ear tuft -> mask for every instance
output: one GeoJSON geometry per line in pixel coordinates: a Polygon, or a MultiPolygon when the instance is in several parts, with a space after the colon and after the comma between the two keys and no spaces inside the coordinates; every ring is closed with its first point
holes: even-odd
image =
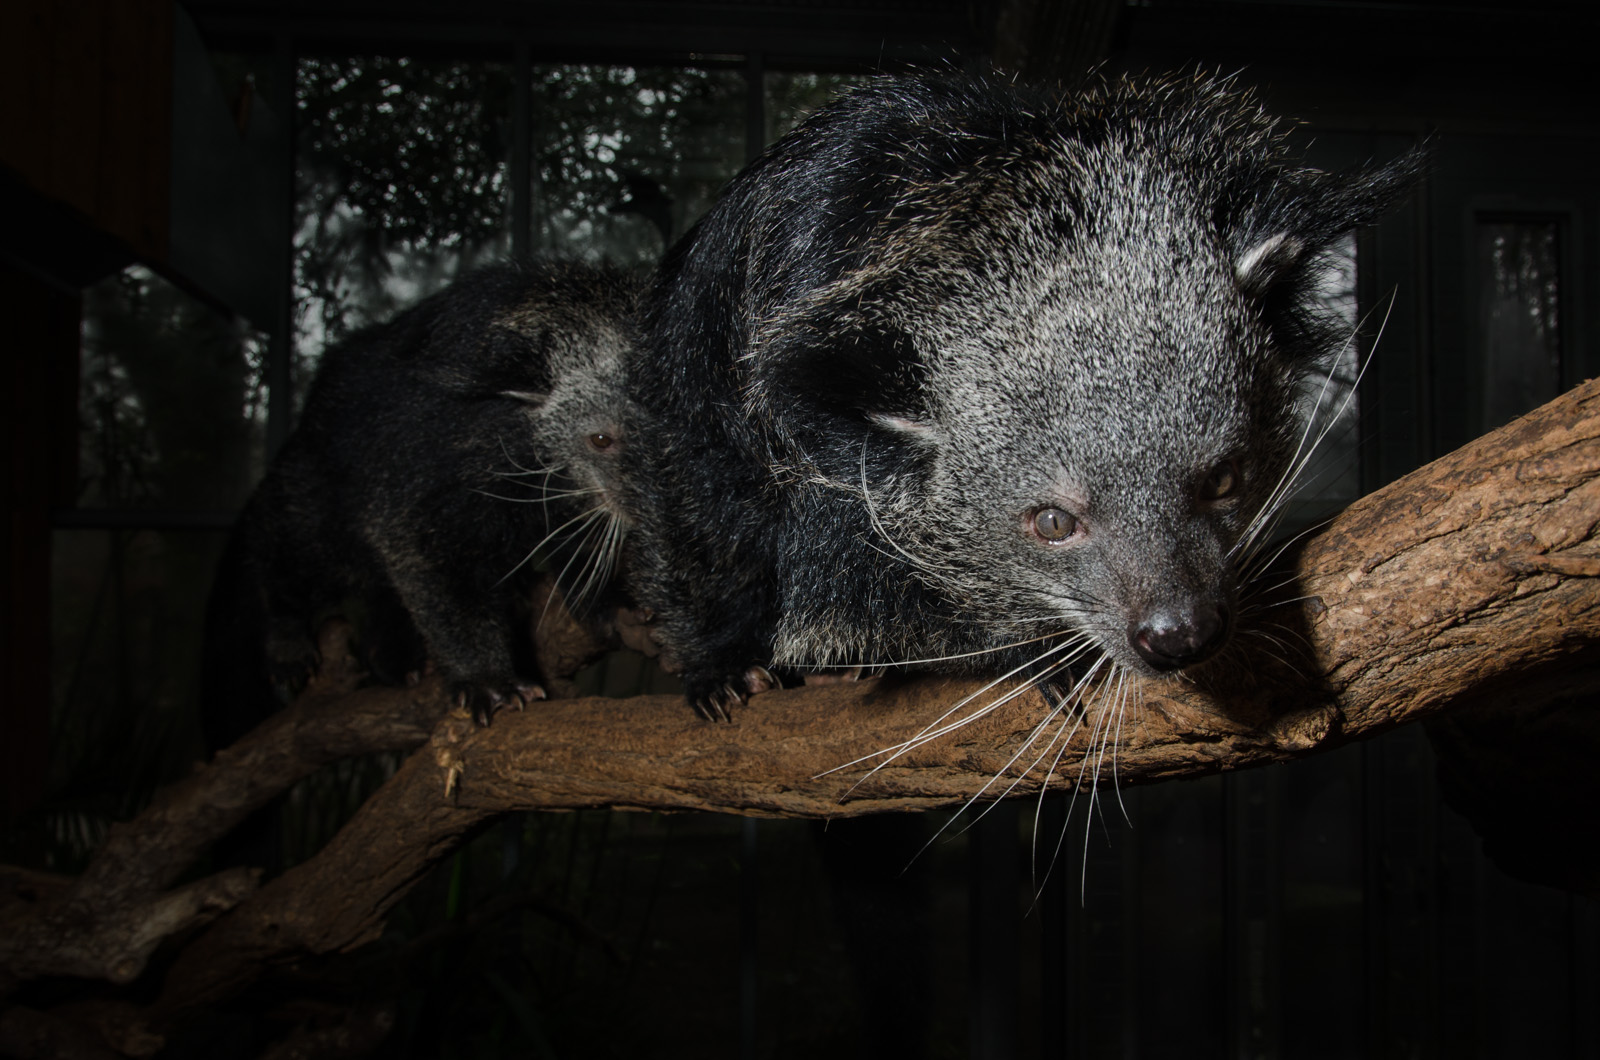
{"type": "Polygon", "coordinates": [[[1302,240],[1285,232],[1279,232],[1257,242],[1240,255],[1234,266],[1236,281],[1245,293],[1258,296],[1264,293],[1288,273],[1302,260],[1306,247],[1302,240]]]}
{"type": "Polygon", "coordinates": [[[941,439],[939,430],[930,424],[903,416],[869,410],[866,414],[869,421],[882,428],[919,446],[926,447],[935,447],[941,439]]]}

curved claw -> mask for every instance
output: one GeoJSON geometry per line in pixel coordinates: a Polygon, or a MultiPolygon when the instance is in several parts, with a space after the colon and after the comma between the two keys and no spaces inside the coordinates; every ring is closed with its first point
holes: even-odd
{"type": "Polygon", "coordinates": [[[803,681],[806,686],[839,684],[861,680],[863,673],[863,669],[860,665],[848,668],[832,671],[812,671],[804,673],[803,681]]]}
{"type": "Polygon", "coordinates": [[[506,687],[499,688],[467,683],[457,685],[453,698],[457,706],[470,712],[474,720],[481,726],[486,727],[490,725],[495,715],[505,709],[522,710],[528,704],[548,697],[541,685],[530,682],[518,681],[506,687]]]}
{"type": "Polygon", "coordinates": [[[782,682],[770,671],[765,667],[759,664],[753,664],[745,670],[742,676],[747,690],[747,694],[751,696],[783,687],[782,682]]]}
{"type": "Polygon", "coordinates": [[[744,705],[745,696],[731,684],[726,684],[713,692],[701,706],[703,716],[709,721],[731,721],[734,707],[744,705]]]}
{"type": "Polygon", "coordinates": [[[708,721],[731,721],[734,708],[744,706],[751,696],[782,687],[781,681],[766,668],[758,664],[752,664],[740,673],[727,677],[720,682],[712,681],[710,689],[697,693],[691,687],[688,697],[691,705],[698,715],[708,721]]]}

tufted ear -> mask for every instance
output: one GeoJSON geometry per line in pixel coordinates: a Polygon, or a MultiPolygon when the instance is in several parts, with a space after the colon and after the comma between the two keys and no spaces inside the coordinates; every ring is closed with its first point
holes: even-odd
{"type": "Polygon", "coordinates": [[[550,360],[553,342],[549,326],[540,326],[530,332],[499,324],[482,329],[474,338],[478,346],[472,357],[477,368],[470,382],[475,390],[483,396],[492,394],[525,402],[536,407],[542,405],[548,399],[553,383],[550,360]]]}
{"type": "Polygon", "coordinates": [[[1302,240],[1286,232],[1278,232],[1256,242],[1236,257],[1234,268],[1236,280],[1241,290],[1252,296],[1262,295],[1274,284],[1288,275],[1304,256],[1307,247],[1302,240]]]}
{"type": "Polygon", "coordinates": [[[1336,174],[1308,168],[1274,175],[1268,186],[1242,189],[1244,204],[1233,221],[1236,271],[1245,286],[1264,289],[1353,229],[1376,221],[1410,191],[1426,170],[1431,148],[1424,143],[1384,164],[1372,163],[1336,174]]]}
{"type": "Polygon", "coordinates": [[[870,411],[866,414],[868,420],[893,436],[906,440],[919,447],[930,448],[937,446],[944,436],[940,430],[929,422],[892,414],[870,411]]]}
{"type": "Polygon", "coordinates": [[[1327,251],[1344,235],[1360,225],[1375,222],[1413,187],[1426,168],[1429,152],[1425,144],[1381,165],[1372,164],[1338,174],[1311,169],[1255,171],[1230,188],[1220,207],[1237,286],[1256,304],[1279,349],[1291,363],[1307,368],[1317,365],[1324,351],[1338,343],[1338,330],[1346,327],[1327,313],[1318,300],[1321,279],[1319,265],[1327,251]]]}
{"type": "Polygon", "coordinates": [[[890,320],[858,313],[853,304],[848,308],[814,307],[803,323],[789,322],[772,332],[773,339],[763,344],[760,376],[752,386],[753,410],[796,454],[832,474],[858,475],[864,450],[897,465],[915,458],[937,441],[928,413],[925,385],[927,369],[911,336],[890,320]]]}

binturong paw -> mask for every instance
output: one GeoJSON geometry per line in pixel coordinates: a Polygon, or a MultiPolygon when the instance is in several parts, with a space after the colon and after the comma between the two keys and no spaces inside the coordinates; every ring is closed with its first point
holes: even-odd
{"type": "Polygon", "coordinates": [[[714,677],[699,682],[685,681],[687,697],[698,715],[709,721],[730,721],[735,707],[743,705],[750,697],[782,686],[780,681],[766,668],[758,664],[753,664],[737,674],[714,677]]]}
{"type": "Polygon", "coordinates": [[[496,686],[464,681],[455,683],[452,688],[452,699],[456,706],[470,712],[474,720],[481,726],[487,727],[497,713],[504,709],[522,710],[526,705],[548,698],[543,686],[530,682],[518,680],[507,684],[496,686]]]}
{"type": "Polygon", "coordinates": [[[859,665],[819,671],[803,671],[802,680],[805,686],[822,685],[833,685],[857,681],[862,678],[863,668],[859,665]]]}
{"type": "Polygon", "coordinates": [[[266,667],[269,680],[276,686],[292,693],[303,689],[322,662],[319,646],[308,637],[298,632],[286,635],[275,631],[273,635],[269,636],[266,647],[266,667]]]}

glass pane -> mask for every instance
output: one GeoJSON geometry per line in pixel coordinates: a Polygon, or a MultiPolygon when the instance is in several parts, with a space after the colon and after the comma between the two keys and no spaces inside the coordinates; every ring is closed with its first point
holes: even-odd
{"type": "Polygon", "coordinates": [[[297,73],[298,137],[296,152],[295,268],[297,389],[302,397],[322,349],[364,325],[384,319],[448,284],[463,268],[505,256],[509,249],[509,122],[513,76],[507,64],[417,61],[403,57],[345,57],[303,59],[297,73]]]}
{"type": "Polygon", "coordinates": [[[745,79],[739,71],[587,65],[536,65],[532,77],[532,247],[536,254],[648,266],[708,209],[724,183],[742,167],[745,156],[745,79]]]}
{"type": "Polygon", "coordinates": [[[143,267],[135,265],[85,291],[79,396],[79,507],[233,509],[241,503],[262,472],[267,390],[265,378],[266,337],[241,322],[218,313],[143,267]]]}
{"type": "Polygon", "coordinates": [[[790,131],[815,109],[854,86],[870,80],[868,75],[776,71],[765,74],[765,110],[767,125],[767,143],[771,142],[790,131]]]}
{"type": "Polygon", "coordinates": [[[212,570],[226,536],[219,532],[60,530],[52,538],[52,742],[50,758],[52,857],[66,864],[89,853],[108,820],[130,814],[143,805],[156,785],[175,779],[202,756],[196,709],[203,619],[212,570]]]}
{"type": "Polygon", "coordinates": [[[1480,221],[1477,227],[1477,252],[1485,344],[1483,416],[1485,429],[1491,429],[1554,398],[1560,392],[1559,249],[1558,223],[1552,220],[1480,221]]]}

